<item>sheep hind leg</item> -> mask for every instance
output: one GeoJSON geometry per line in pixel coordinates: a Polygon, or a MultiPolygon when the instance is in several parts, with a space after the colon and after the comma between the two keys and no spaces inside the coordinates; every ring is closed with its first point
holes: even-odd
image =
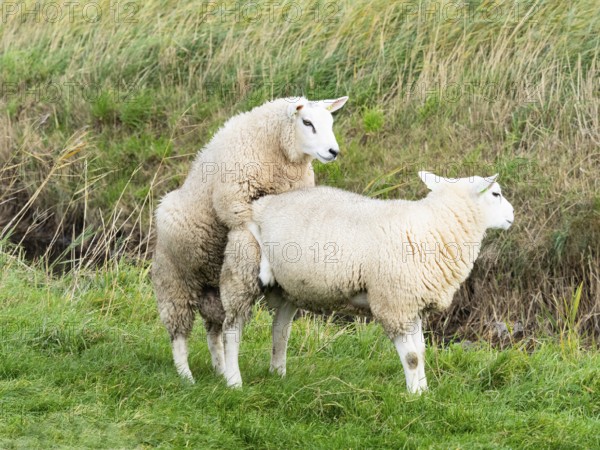
{"type": "Polygon", "coordinates": [[[231,325],[225,326],[223,327],[223,331],[225,358],[225,367],[224,376],[228,387],[237,388],[241,388],[242,382],[241,373],[239,367],[239,348],[242,334],[242,330],[244,322],[243,318],[238,316],[233,320],[231,325]]]}
{"type": "Polygon", "coordinates": [[[195,381],[190,370],[188,360],[188,351],[187,338],[183,336],[178,336],[172,340],[172,349],[174,362],[178,373],[184,380],[188,381],[193,384],[195,381]]]}
{"type": "Polygon", "coordinates": [[[208,346],[211,354],[212,366],[218,375],[224,375],[226,366],[223,340],[222,325],[214,323],[207,323],[206,325],[208,346]]]}
{"type": "Polygon", "coordinates": [[[416,346],[410,334],[401,334],[396,336],[392,339],[402,363],[404,369],[407,387],[407,390],[411,393],[421,394],[421,389],[419,383],[419,359],[416,346]]]}
{"type": "MultiPolygon", "coordinates": [[[[270,373],[276,372],[281,376],[286,376],[286,365],[287,347],[292,325],[293,319],[297,310],[296,306],[290,302],[277,299],[278,303],[272,326],[272,357],[270,367],[270,373]]],[[[276,292],[268,295],[277,296],[276,292]]],[[[269,303],[272,303],[271,298],[268,298],[269,303]]]]}
{"type": "Polygon", "coordinates": [[[195,382],[190,369],[188,359],[188,338],[191,332],[193,325],[195,312],[191,307],[181,304],[167,303],[163,302],[159,307],[160,316],[168,331],[171,341],[173,359],[177,372],[183,379],[192,383],[195,382]]]}
{"type": "Polygon", "coordinates": [[[190,370],[188,360],[188,344],[187,342],[193,326],[195,315],[195,311],[191,305],[192,301],[191,297],[186,289],[182,288],[183,284],[176,279],[162,276],[169,271],[163,270],[159,270],[159,261],[155,261],[153,278],[157,299],[157,304],[161,320],[167,329],[171,342],[173,358],[177,371],[182,378],[194,384],[194,379],[190,370]]]}

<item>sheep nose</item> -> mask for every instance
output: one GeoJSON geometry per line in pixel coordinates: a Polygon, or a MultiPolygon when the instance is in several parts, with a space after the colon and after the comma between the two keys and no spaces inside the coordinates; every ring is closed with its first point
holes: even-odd
{"type": "Polygon", "coordinates": [[[334,158],[338,156],[339,152],[339,151],[340,150],[331,148],[330,147],[329,152],[334,158]]]}

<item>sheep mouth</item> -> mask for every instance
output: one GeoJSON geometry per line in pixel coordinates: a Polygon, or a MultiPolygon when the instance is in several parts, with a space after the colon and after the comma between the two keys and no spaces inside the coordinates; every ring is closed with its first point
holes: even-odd
{"type": "Polygon", "coordinates": [[[318,154],[318,158],[323,162],[330,162],[336,159],[337,157],[337,155],[333,155],[326,157],[320,154],[318,154]]]}

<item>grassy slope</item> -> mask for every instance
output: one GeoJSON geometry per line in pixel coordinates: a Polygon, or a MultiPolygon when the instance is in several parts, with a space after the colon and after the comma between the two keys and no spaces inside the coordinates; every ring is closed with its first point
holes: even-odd
{"type": "Polygon", "coordinates": [[[6,107],[0,118],[0,235],[13,231],[13,240],[25,243],[32,252],[43,250],[54,236],[54,247],[89,261],[125,248],[147,258],[152,212],[159,197],[180,184],[194,155],[228,116],[274,97],[301,93],[318,98],[349,94],[352,100],[338,116],[336,130],[344,156],[333,165],[315,165],[319,182],[379,196],[415,198],[425,193],[414,172],[425,167],[451,176],[499,171],[506,195],[515,204],[517,221],[509,233],[493,234],[471,278],[448,315],[450,328],[481,332],[490,320],[519,320],[530,330],[561,328],[572,311],[571,297],[577,286],[583,282],[582,299],[576,322],[587,330],[599,332],[600,293],[600,200],[597,176],[600,123],[597,79],[600,20],[594,0],[540,3],[529,15],[524,2],[516,12],[508,3],[490,13],[488,2],[472,2],[466,19],[458,22],[440,14],[416,14],[409,2],[346,0],[334,3],[316,2],[294,21],[279,9],[250,22],[232,15],[205,15],[199,2],[142,2],[129,21],[124,13],[116,20],[106,1],[98,2],[104,13],[98,23],[83,19],[82,10],[53,24],[18,14],[8,16],[0,31],[0,106],[6,107]]]}
{"type": "Polygon", "coordinates": [[[246,384],[242,391],[230,391],[212,373],[202,327],[196,327],[191,348],[191,366],[199,382],[191,387],[179,381],[171,361],[168,338],[156,316],[151,287],[140,270],[123,264],[103,273],[79,274],[76,278],[48,279],[43,272],[3,256],[0,297],[3,307],[0,316],[0,448],[90,447],[107,448],[166,446],[205,448],[280,448],[283,443],[292,448],[362,448],[373,447],[408,448],[597,448],[600,444],[600,380],[597,375],[600,356],[550,344],[540,344],[532,355],[516,347],[499,353],[486,347],[465,349],[457,345],[427,350],[427,372],[432,392],[417,398],[406,394],[402,367],[392,346],[377,325],[356,324],[345,327],[304,318],[294,322],[286,380],[268,374],[270,320],[267,312],[259,308],[246,333],[240,363],[246,384]]]}

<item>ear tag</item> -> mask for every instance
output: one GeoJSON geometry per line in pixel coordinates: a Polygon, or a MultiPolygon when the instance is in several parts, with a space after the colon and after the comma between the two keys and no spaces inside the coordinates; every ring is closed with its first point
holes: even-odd
{"type": "Polygon", "coordinates": [[[492,186],[494,184],[492,183],[490,184],[485,188],[479,192],[479,195],[481,195],[488,191],[492,186]]]}

